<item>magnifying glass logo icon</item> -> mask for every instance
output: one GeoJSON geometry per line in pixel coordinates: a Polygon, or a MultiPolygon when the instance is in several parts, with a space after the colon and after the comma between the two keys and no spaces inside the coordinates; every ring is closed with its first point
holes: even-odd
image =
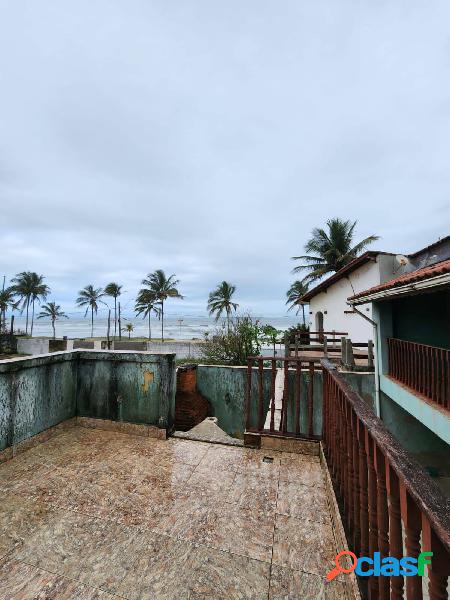
{"type": "Polygon", "coordinates": [[[354,553],[348,550],[344,550],[337,554],[335,558],[335,568],[328,573],[326,577],[327,581],[331,581],[341,573],[351,573],[355,569],[357,565],[358,559],[354,553]],[[343,567],[340,563],[340,559],[344,556],[348,556],[352,558],[352,565],[349,567],[343,567]]]}

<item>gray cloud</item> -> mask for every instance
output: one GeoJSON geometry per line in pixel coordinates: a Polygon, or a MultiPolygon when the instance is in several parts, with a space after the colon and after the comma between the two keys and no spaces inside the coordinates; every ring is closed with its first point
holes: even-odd
{"type": "Polygon", "coordinates": [[[1,271],[10,276],[26,268],[45,273],[57,299],[69,308],[78,289],[89,282],[101,285],[112,279],[123,281],[131,297],[145,273],[159,267],[178,274],[187,300],[173,310],[204,311],[207,292],[224,277],[237,284],[242,305],[258,312],[283,313],[285,291],[292,280],[290,256],[299,253],[311,229],[332,216],[359,219],[358,235],[380,234],[380,250],[410,252],[449,232],[450,151],[449,5],[443,1],[364,2],[324,0],[312,3],[236,2],[124,2],[98,1],[15,3],[0,1],[0,197],[1,271]]]}

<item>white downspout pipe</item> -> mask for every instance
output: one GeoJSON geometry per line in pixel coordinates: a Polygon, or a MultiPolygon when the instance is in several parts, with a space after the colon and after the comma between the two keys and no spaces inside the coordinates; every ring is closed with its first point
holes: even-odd
{"type": "Polygon", "coordinates": [[[374,344],[374,360],[375,374],[374,372],[375,380],[375,412],[378,418],[381,418],[380,403],[380,380],[379,376],[378,345],[378,324],[366,315],[360,311],[352,304],[348,303],[349,306],[351,306],[352,310],[367,321],[372,324],[373,328],[374,344]]]}

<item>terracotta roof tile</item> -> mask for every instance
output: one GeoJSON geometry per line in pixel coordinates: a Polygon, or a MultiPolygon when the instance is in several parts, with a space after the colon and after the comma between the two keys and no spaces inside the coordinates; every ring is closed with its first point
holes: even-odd
{"type": "Polygon", "coordinates": [[[448,259],[435,264],[407,273],[361,292],[349,298],[350,302],[354,300],[387,290],[398,287],[433,278],[445,274],[450,273],[450,259],[448,259]]]}

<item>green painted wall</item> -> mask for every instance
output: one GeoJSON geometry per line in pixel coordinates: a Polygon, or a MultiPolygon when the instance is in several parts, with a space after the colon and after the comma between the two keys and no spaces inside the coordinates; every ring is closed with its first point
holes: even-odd
{"type": "Polygon", "coordinates": [[[0,362],[0,451],[76,415],[147,424],[168,428],[173,425],[175,410],[175,365],[174,354],[154,355],[138,353],[118,353],[79,351],[58,353],[42,357],[0,362]]]}
{"type": "Polygon", "coordinates": [[[392,301],[393,334],[396,338],[439,347],[450,348],[450,291],[443,291],[438,293],[429,293],[406,297],[392,301]]]}
{"type": "Polygon", "coordinates": [[[164,427],[171,426],[173,422],[174,392],[175,394],[174,377],[175,364],[173,355],[149,355],[138,353],[114,354],[106,352],[102,353],[82,353],[79,357],[77,399],[77,414],[81,416],[148,424],[164,427]]]}
{"type": "Polygon", "coordinates": [[[450,445],[444,441],[385,394],[380,392],[380,404],[382,420],[390,431],[400,442],[426,469],[432,477],[436,479],[437,483],[443,485],[444,492],[449,494],[448,481],[450,474],[450,445]]]}
{"type": "Polygon", "coordinates": [[[0,362],[0,450],[19,442],[75,415],[76,405],[76,382],[77,364],[69,353],[39,358],[33,358],[10,361],[0,362]]]}
{"type": "MultiPolygon", "coordinates": [[[[197,373],[197,391],[208,400],[211,408],[211,416],[218,417],[218,426],[231,436],[238,438],[243,438],[245,426],[245,403],[247,367],[209,366],[198,366],[197,373]]],[[[252,402],[251,423],[253,427],[257,426],[258,375],[257,369],[253,369],[252,378],[252,402]]],[[[266,414],[269,404],[270,380],[270,369],[264,369],[263,374],[264,404],[264,414],[266,414]]]]}

